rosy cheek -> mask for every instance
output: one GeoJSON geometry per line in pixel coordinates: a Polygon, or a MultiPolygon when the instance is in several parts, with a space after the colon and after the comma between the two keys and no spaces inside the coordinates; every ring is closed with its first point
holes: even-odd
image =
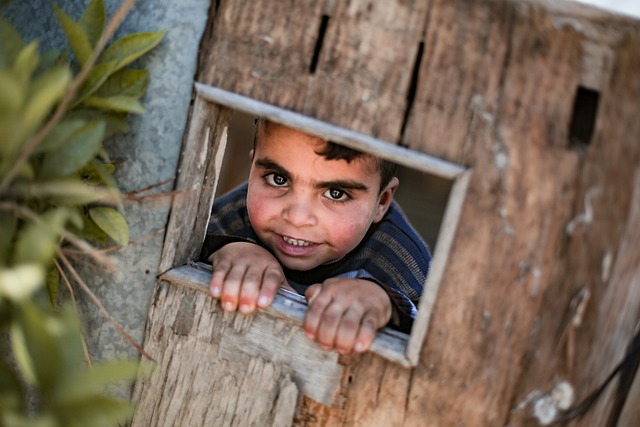
{"type": "Polygon", "coordinates": [[[357,215],[353,216],[350,214],[348,218],[343,216],[334,222],[334,226],[329,228],[331,235],[332,233],[333,240],[336,245],[349,250],[353,249],[360,241],[362,239],[368,228],[368,224],[357,215]]]}

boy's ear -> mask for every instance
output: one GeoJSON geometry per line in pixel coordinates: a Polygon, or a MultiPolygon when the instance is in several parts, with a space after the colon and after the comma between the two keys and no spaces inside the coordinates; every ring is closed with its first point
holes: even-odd
{"type": "Polygon", "coordinates": [[[388,210],[391,204],[394,195],[399,185],[399,181],[397,177],[393,177],[384,189],[383,189],[378,198],[378,203],[376,207],[377,211],[373,221],[375,223],[380,222],[388,210]]]}

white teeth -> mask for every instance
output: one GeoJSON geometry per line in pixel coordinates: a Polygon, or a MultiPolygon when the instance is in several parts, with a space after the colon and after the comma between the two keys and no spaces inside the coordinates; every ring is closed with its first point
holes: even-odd
{"type": "Polygon", "coordinates": [[[287,243],[291,245],[298,246],[307,246],[311,245],[311,242],[309,242],[301,240],[294,239],[284,236],[282,236],[284,241],[287,243]]]}

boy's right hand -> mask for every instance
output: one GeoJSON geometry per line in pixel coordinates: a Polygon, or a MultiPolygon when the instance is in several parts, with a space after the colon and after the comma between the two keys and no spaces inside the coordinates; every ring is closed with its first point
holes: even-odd
{"type": "Polygon", "coordinates": [[[233,312],[237,309],[245,315],[255,311],[256,307],[265,308],[271,304],[279,287],[285,285],[285,278],[281,266],[275,257],[265,249],[255,244],[246,242],[236,242],[227,244],[212,254],[209,258],[213,266],[213,275],[209,286],[212,297],[221,300],[223,309],[228,312],[233,312]]]}

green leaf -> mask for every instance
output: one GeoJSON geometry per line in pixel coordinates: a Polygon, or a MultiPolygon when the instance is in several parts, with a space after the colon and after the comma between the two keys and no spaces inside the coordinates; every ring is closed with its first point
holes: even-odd
{"type": "Polygon", "coordinates": [[[40,63],[38,68],[35,73],[38,74],[47,70],[54,67],[63,65],[69,61],[64,54],[58,49],[53,48],[41,54],[40,59],[40,63]]]}
{"type": "Polygon", "coordinates": [[[87,204],[100,201],[107,203],[117,204],[119,199],[113,196],[112,192],[105,188],[98,187],[84,183],[78,178],[64,178],[30,183],[26,183],[16,184],[13,189],[13,194],[25,199],[40,199],[45,200],[55,205],[75,206],[87,204]]]}
{"type": "Polygon", "coordinates": [[[160,31],[156,32],[141,32],[125,36],[112,43],[103,53],[100,57],[99,63],[105,63],[114,60],[118,61],[117,69],[121,69],[146,53],[158,45],[166,33],[166,31],[160,31]]]}
{"type": "Polygon", "coordinates": [[[60,274],[55,264],[52,264],[47,273],[46,278],[46,286],[48,293],[51,307],[57,307],[58,303],[59,290],[60,280],[60,274]]]}
{"type": "Polygon", "coordinates": [[[83,223],[82,227],[78,229],[73,229],[74,234],[86,240],[103,243],[106,242],[108,237],[106,233],[96,225],[94,221],[87,215],[82,216],[83,223]]]}
{"type": "Polygon", "coordinates": [[[129,230],[125,219],[121,213],[113,208],[105,207],[96,207],[89,210],[89,216],[107,235],[122,246],[127,246],[129,239],[129,230]]]}
{"type": "Polygon", "coordinates": [[[20,35],[10,23],[4,18],[0,16],[0,40],[3,40],[0,44],[0,67],[9,67],[14,64],[15,60],[19,53],[23,48],[24,44],[20,35]]]}
{"type": "Polygon", "coordinates": [[[18,220],[16,216],[6,211],[0,211],[0,230],[3,230],[0,234],[0,268],[8,263],[12,247],[13,240],[17,227],[18,220]]]}
{"type": "Polygon", "coordinates": [[[97,65],[92,68],[87,77],[87,78],[81,87],[71,107],[72,108],[78,105],[86,98],[100,88],[114,71],[116,66],[116,61],[112,61],[107,63],[97,65]]]}
{"type": "Polygon", "coordinates": [[[17,112],[25,102],[25,96],[26,92],[24,87],[18,78],[16,78],[14,74],[0,68],[0,114],[5,115],[13,112],[17,112]]]}
{"type": "Polygon", "coordinates": [[[6,413],[12,410],[17,410],[21,411],[24,399],[24,392],[21,384],[18,378],[12,369],[6,364],[4,360],[0,360],[0,413],[6,413]]]}
{"type": "Polygon", "coordinates": [[[106,122],[105,138],[119,132],[124,132],[129,131],[130,127],[127,121],[127,113],[117,113],[91,109],[77,109],[70,111],[66,114],[66,118],[71,119],[94,120],[101,120],[106,122]]]}
{"type": "Polygon", "coordinates": [[[36,149],[37,154],[38,153],[53,151],[58,150],[62,148],[73,141],[72,136],[87,124],[85,120],[79,119],[66,119],[62,119],[49,133],[36,149]]]}
{"type": "Polygon", "coordinates": [[[94,47],[103,31],[106,18],[105,8],[102,0],[92,0],[88,5],[78,22],[79,25],[87,35],[89,41],[92,47],[94,47]]]}
{"type": "Polygon", "coordinates": [[[117,95],[121,95],[139,99],[144,95],[149,81],[149,74],[148,70],[142,70],[122,69],[109,77],[105,83],[101,86],[99,90],[95,92],[95,95],[101,97],[109,97],[117,95]]]}
{"type": "Polygon", "coordinates": [[[69,217],[69,211],[65,208],[57,208],[47,212],[41,216],[41,220],[27,224],[19,231],[13,255],[13,261],[15,265],[23,263],[40,263],[47,265],[51,262],[58,247],[59,243],[59,239],[65,224],[69,217]]]}
{"type": "Polygon", "coordinates": [[[96,365],[90,370],[77,370],[65,378],[65,382],[58,391],[56,400],[60,403],[67,402],[74,400],[79,400],[89,395],[99,393],[108,385],[127,381],[131,382],[136,379],[139,363],[134,361],[110,361],[96,365]]]}
{"type": "Polygon", "coordinates": [[[92,47],[87,34],[84,30],[83,27],[75,22],[60,8],[57,5],[53,4],[54,12],[64,31],[77,61],[80,66],[84,66],[90,57],[92,52],[92,47]]]}
{"type": "Polygon", "coordinates": [[[80,400],[76,400],[71,404],[58,405],[53,408],[61,425],[67,427],[110,427],[126,424],[133,414],[134,408],[132,403],[122,400],[100,395],[89,395],[80,400]]]}
{"type": "Polygon", "coordinates": [[[28,353],[32,363],[33,373],[42,392],[52,391],[59,379],[61,356],[61,350],[57,338],[57,333],[64,326],[59,320],[51,316],[47,315],[44,311],[33,304],[25,303],[21,305],[21,309],[17,318],[17,323],[22,331],[28,353]]]}
{"type": "Polygon", "coordinates": [[[28,299],[36,290],[40,288],[44,280],[44,270],[41,265],[32,263],[30,264],[23,264],[11,269],[0,269],[0,297],[7,298],[13,301],[18,302],[28,299]]]}
{"type": "Polygon", "coordinates": [[[54,68],[38,77],[30,89],[30,97],[24,113],[24,123],[30,133],[37,128],[54,106],[62,97],[71,79],[71,73],[68,66],[54,68]]]}
{"type": "Polygon", "coordinates": [[[26,342],[25,333],[18,323],[12,323],[10,330],[10,340],[15,361],[19,370],[26,382],[33,385],[36,384],[37,380],[35,372],[34,363],[30,355],[26,342]]]}
{"type": "Polygon", "coordinates": [[[120,112],[133,113],[140,114],[144,113],[144,109],[140,102],[135,98],[124,96],[115,96],[103,98],[92,96],[85,99],[83,103],[85,106],[120,112]]]}
{"type": "Polygon", "coordinates": [[[14,75],[21,85],[23,90],[25,90],[33,74],[37,68],[39,63],[38,46],[38,42],[32,42],[19,53],[13,66],[13,70],[14,75]]]}
{"type": "Polygon", "coordinates": [[[92,159],[99,149],[105,133],[105,123],[100,121],[96,121],[87,123],[73,133],[70,137],[70,141],[62,148],[56,151],[50,152],[45,154],[40,172],[40,176],[46,178],[66,176],[76,172],[92,159]]]}

